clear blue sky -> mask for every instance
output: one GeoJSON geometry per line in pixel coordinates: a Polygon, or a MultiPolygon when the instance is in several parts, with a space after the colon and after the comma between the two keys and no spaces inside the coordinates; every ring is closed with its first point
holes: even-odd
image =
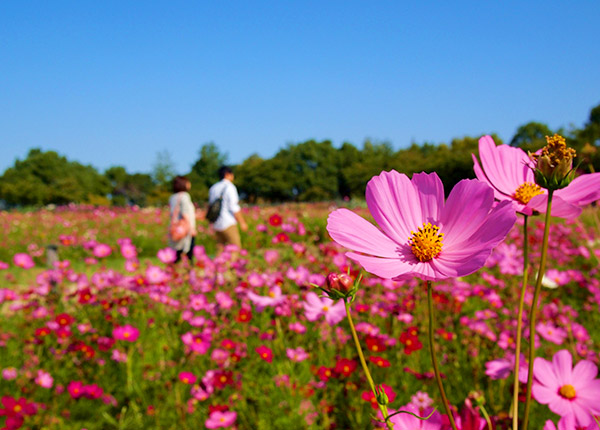
{"type": "Polygon", "coordinates": [[[179,173],[187,173],[202,144],[212,141],[237,164],[254,152],[268,159],[288,143],[329,139],[337,146],[346,140],[360,147],[365,139],[390,142],[396,150],[415,142],[448,142],[454,137],[495,132],[508,141],[518,126],[532,120],[548,123],[551,128],[580,126],[587,120],[590,109],[600,103],[600,1],[466,1],[462,2],[394,1],[45,1],[0,1],[0,174],[33,147],[56,151],[70,159],[99,168],[122,165],[130,172],[150,172],[159,152],[168,149],[179,173]]]}

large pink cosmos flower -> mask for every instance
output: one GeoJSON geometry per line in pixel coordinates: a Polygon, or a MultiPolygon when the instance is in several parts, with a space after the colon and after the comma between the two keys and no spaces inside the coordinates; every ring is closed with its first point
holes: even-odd
{"type": "Polygon", "coordinates": [[[372,178],[367,185],[366,194],[367,206],[381,230],[347,209],[338,209],[329,215],[327,229],[334,241],[343,246],[359,252],[349,252],[345,255],[358,262],[369,272],[383,278],[398,280],[408,277],[418,277],[424,280],[438,280],[471,274],[482,267],[495,246],[503,240],[516,221],[516,215],[509,202],[500,203],[494,209],[494,192],[488,185],[476,180],[462,180],[453,189],[445,203],[442,183],[437,174],[416,173],[411,180],[405,175],[392,170],[372,178]]]}
{"type": "Polygon", "coordinates": [[[596,365],[588,360],[582,360],[573,369],[572,364],[572,356],[568,350],[560,350],[554,356],[551,362],[539,357],[534,360],[534,374],[535,378],[532,389],[533,396],[540,404],[547,404],[551,411],[561,416],[573,415],[577,423],[577,427],[587,428],[593,421],[593,415],[600,414],[600,405],[597,401],[600,397],[600,379],[595,379],[598,372],[596,365]]]}
{"type": "MultiPolygon", "coordinates": [[[[534,165],[530,158],[522,149],[504,145],[496,146],[491,136],[485,135],[479,141],[479,154],[481,161],[481,165],[474,154],[472,155],[475,174],[478,179],[492,186],[496,200],[512,202],[515,210],[526,215],[532,215],[533,211],[545,212],[547,201],[547,191],[536,184],[534,177],[534,165]]],[[[600,173],[595,173],[578,176],[567,187],[554,192],[551,215],[560,217],[569,218],[577,217],[581,212],[581,207],[600,199],[600,173]]]]}

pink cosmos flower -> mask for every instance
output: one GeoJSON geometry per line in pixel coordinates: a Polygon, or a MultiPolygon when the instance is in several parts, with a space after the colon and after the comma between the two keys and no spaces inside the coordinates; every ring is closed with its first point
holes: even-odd
{"type": "Polygon", "coordinates": [[[536,331],[540,336],[546,340],[554,343],[559,345],[563,343],[566,338],[567,338],[568,334],[566,330],[551,323],[543,323],[541,322],[536,325],[536,331]]]}
{"type": "Polygon", "coordinates": [[[259,354],[260,358],[269,363],[271,363],[273,359],[273,355],[272,350],[264,345],[258,346],[260,347],[255,348],[256,353],[259,354]]]}
{"type": "Polygon", "coordinates": [[[229,427],[233,425],[236,421],[237,417],[237,413],[233,411],[227,411],[223,412],[215,411],[210,414],[208,419],[205,422],[205,426],[207,429],[211,429],[229,427]]]}
{"type": "Polygon", "coordinates": [[[334,241],[356,251],[345,254],[363,266],[365,270],[383,278],[399,280],[409,277],[416,277],[426,280],[438,280],[468,275],[480,269],[485,263],[493,248],[503,240],[516,221],[516,215],[509,202],[503,202],[494,207],[494,192],[488,185],[476,180],[462,180],[454,187],[445,203],[442,183],[437,174],[416,173],[411,180],[405,175],[392,170],[372,178],[367,185],[366,194],[367,206],[381,230],[347,209],[338,209],[329,215],[327,229],[334,241]]]}
{"type": "Polygon", "coordinates": [[[211,344],[209,335],[203,334],[192,334],[191,332],[187,332],[181,336],[183,343],[193,352],[199,354],[205,354],[209,349],[211,344]]]}
{"type": "Polygon", "coordinates": [[[131,325],[120,326],[113,329],[112,333],[113,337],[117,340],[124,340],[130,342],[134,342],[138,339],[139,335],[139,330],[131,325]]]}
{"type": "Polygon", "coordinates": [[[595,364],[588,360],[582,360],[573,369],[572,364],[572,356],[568,350],[560,350],[554,356],[551,362],[539,357],[534,360],[534,378],[532,392],[536,400],[542,404],[547,404],[551,411],[563,417],[570,415],[574,416],[577,427],[588,427],[594,420],[593,415],[600,414],[600,405],[597,401],[600,397],[600,379],[596,379],[598,370],[595,364]]]}
{"type": "Polygon", "coordinates": [[[95,257],[100,258],[106,257],[111,254],[112,251],[109,245],[100,243],[95,245],[93,249],[93,253],[95,257]]]}
{"type": "Polygon", "coordinates": [[[256,305],[263,308],[269,306],[275,307],[281,304],[285,301],[286,297],[282,294],[281,289],[277,284],[269,289],[269,292],[267,296],[260,296],[252,292],[247,292],[247,297],[256,305]]]}
{"type": "Polygon", "coordinates": [[[176,259],[177,255],[175,250],[167,247],[158,251],[157,254],[158,259],[163,263],[168,264],[174,263],[176,259]]]}
{"type": "Polygon", "coordinates": [[[44,388],[51,388],[53,384],[53,379],[51,375],[49,373],[42,370],[38,370],[37,375],[35,379],[35,383],[44,388]]]}
{"type": "Polygon", "coordinates": [[[189,384],[193,385],[196,381],[197,379],[195,375],[193,373],[189,372],[180,372],[178,376],[180,381],[184,383],[185,384],[189,384]]]}
{"type": "Polygon", "coordinates": [[[309,354],[301,347],[297,347],[299,348],[287,348],[286,350],[286,354],[288,358],[292,361],[299,362],[303,361],[309,358],[309,354]]]}
{"type": "MultiPolygon", "coordinates": [[[[389,419],[397,428],[402,429],[431,430],[440,430],[442,427],[442,415],[436,410],[428,420],[420,420],[412,415],[401,413],[393,416],[389,419]]],[[[432,411],[431,407],[420,410],[416,405],[410,403],[405,406],[401,406],[400,410],[408,411],[418,416],[425,417],[429,415],[432,411]]],[[[390,408],[388,411],[390,415],[396,412],[396,411],[390,408]]]]}
{"type": "Polygon", "coordinates": [[[35,265],[32,258],[29,254],[23,253],[18,253],[13,256],[13,261],[15,265],[24,269],[29,269],[33,267],[35,265]]]}
{"type": "Polygon", "coordinates": [[[16,368],[12,367],[9,367],[2,370],[2,375],[3,379],[8,380],[12,380],[16,378],[17,376],[17,372],[16,368]]]}
{"type": "MultiPolygon", "coordinates": [[[[473,154],[474,170],[477,178],[493,187],[496,199],[511,202],[515,210],[526,215],[531,215],[534,211],[545,212],[547,200],[547,191],[535,183],[532,160],[522,149],[504,145],[496,146],[491,136],[485,135],[479,141],[479,154],[481,161],[481,166],[473,154]]],[[[600,173],[595,173],[580,176],[574,179],[569,186],[554,192],[551,215],[567,218],[577,217],[581,212],[581,207],[600,199],[600,173]]]]}
{"type": "Polygon", "coordinates": [[[306,300],[303,304],[305,311],[306,318],[310,321],[315,321],[323,315],[328,324],[334,325],[343,320],[346,314],[344,301],[340,300],[335,302],[327,297],[319,298],[317,294],[313,292],[309,292],[306,296],[306,300]]]}
{"type": "Polygon", "coordinates": [[[135,246],[130,242],[126,242],[126,243],[121,244],[120,251],[121,249],[121,253],[125,259],[130,260],[137,259],[137,251],[135,246]]]}

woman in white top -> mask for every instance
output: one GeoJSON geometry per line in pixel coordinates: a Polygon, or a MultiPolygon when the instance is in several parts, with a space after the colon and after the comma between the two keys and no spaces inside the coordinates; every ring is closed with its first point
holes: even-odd
{"type": "Polygon", "coordinates": [[[195,208],[193,204],[189,192],[191,185],[190,180],[183,176],[176,176],[173,180],[173,194],[169,197],[170,215],[171,220],[177,207],[179,211],[179,218],[184,218],[188,221],[190,228],[188,235],[176,242],[169,236],[169,246],[175,250],[177,254],[176,262],[180,261],[182,253],[186,254],[190,262],[193,263],[193,251],[195,243],[196,229],[196,225],[195,208]]]}

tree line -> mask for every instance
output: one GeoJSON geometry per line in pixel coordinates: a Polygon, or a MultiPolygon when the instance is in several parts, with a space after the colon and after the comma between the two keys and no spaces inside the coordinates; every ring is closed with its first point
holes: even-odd
{"type": "MultiPolygon", "coordinates": [[[[263,158],[256,154],[250,156],[234,167],[236,184],[242,198],[250,203],[297,201],[319,201],[346,198],[363,198],[367,181],[383,170],[393,169],[406,174],[436,171],[444,183],[445,189],[449,190],[461,179],[474,177],[471,154],[477,154],[479,136],[471,137],[454,138],[450,143],[435,144],[431,143],[413,144],[404,149],[394,150],[390,143],[366,140],[360,148],[347,141],[337,148],[328,140],[320,141],[310,140],[285,146],[271,158],[263,158]]],[[[153,206],[165,204],[171,192],[170,183],[176,172],[168,152],[159,153],[151,173],[130,173],[122,166],[114,166],[100,172],[92,166],[71,161],[55,152],[31,149],[24,160],[18,160],[0,176],[0,202],[6,207],[31,206],[74,203],[123,206],[128,205],[153,206]]],[[[582,128],[551,130],[545,123],[529,122],[519,127],[509,144],[533,152],[546,144],[545,137],[557,133],[566,137],[568,144],[577,150],[578,169],[587,172],[600,171],[600,104],[591,110],[588,119],[582,128]]],[[[227,162],[227,155],[221,152],[216,144],[210,142],[201,146],[197,159],[186,176],[192,181],[192,199],[199,203],[206,201],[209,187],[218,180],[217,173],[218,167],[227,162]]],[[[497,136],[493,136],[497,144],[503,143],[497,136]]]]}

